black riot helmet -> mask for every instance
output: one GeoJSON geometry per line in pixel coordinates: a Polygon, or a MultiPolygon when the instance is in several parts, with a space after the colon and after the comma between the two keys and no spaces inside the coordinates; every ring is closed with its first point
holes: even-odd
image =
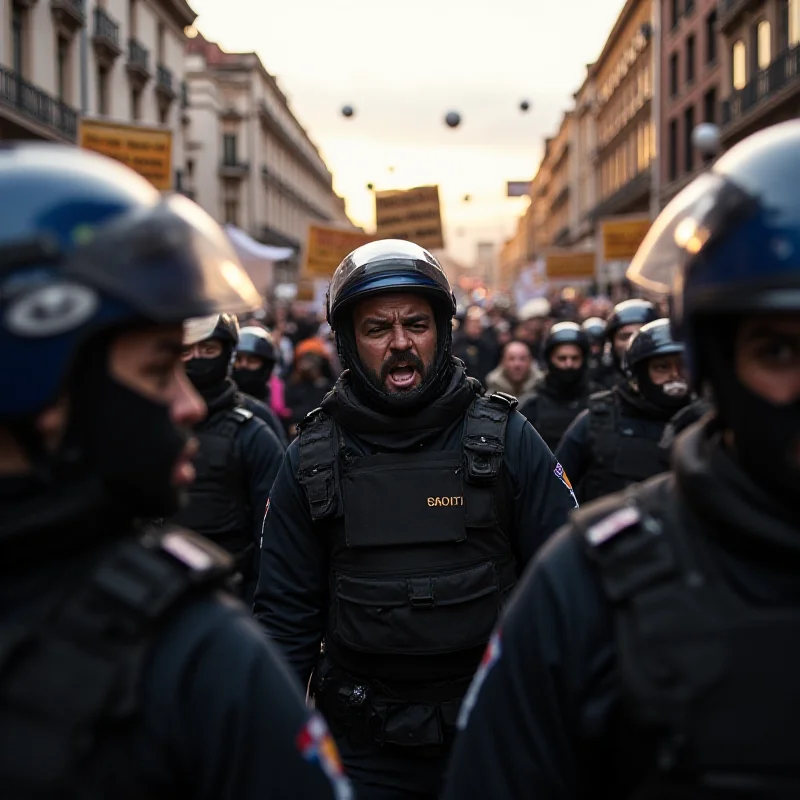
{"type": "Polygon", "coordinates": [[[602,345],[605,339],[607,326],[605,320],[599,317],[591,317],[584,320],[580,327],[586,334],[591,344],[597,344],[602,345]]]}
{"type": "Polygon", "coordinates": [[[260,357],[267,363],[274,365],[278,359],[278,351],[269,332],[257,326],[248,326],[240,329],[239,334],[239,341],[236,347],[237,353],[245,353],[260,357]]]}
{"type": "Polygon", "coordinates": [[[452,319],[456,311],[456,302],[448,279],[437,259],[421,246],[403,240],[379,240],[359,247],[342,261],[333,276],[327,298],[327,319],[335,334],[338,351],[343,364],[350,372],[354,389],[371,406],[390,413],[410,413],[426,405],[441,394],[449,381],[453,367],[451,352],[452,338],[452,319]],[[391,395],[383,391],[369,379],[358,357],[352,315],[353,305],[368,297],[392,293],[411,293],[424,295],[431,303],[437,327],[437,351],[434,363],[418,389],[405,395],[391,395]]]}
{"type": "Polygon", "coordinates": [[[658,319],[658,314],[654,306],[651,302],[641,299],[631,299],[619,303],[614,308],[606,323],[606,338],[611,341],[618,330],[627,325],[634,324],[644,325],[658,319]]]}
{"type": "Polygon", "coordinates": [[[549,361],[550,356],[556,347],[563,344],[572,344],[578,346],[582,351],[585,359],[588,355],[589,351],[589,338],[584,330],[577,323],[567,321],[553,324],[544,343],[543,353],[545,361],[549,361]]]}
{"type": "Polygon", "coordinates": [[[184,327],[184,345],[189,346],[210,339],[217,339],[229,348],[235,347],[239,341],[239,328],[237,319],[234,315],[225,313],[187,320],[184,327]]]}
{"type": "Polygon", "coordinates": [[[633,388],[654,405],[671,415],[689,402],[688,382],[682,378],[660,385],[654,384],[649,375],[648,364],[655,357],[684,353],[684,345],[672,337],[669,319],[659,319],[645,325],[632,336],[623,359],[624,370],[633,388]]]}

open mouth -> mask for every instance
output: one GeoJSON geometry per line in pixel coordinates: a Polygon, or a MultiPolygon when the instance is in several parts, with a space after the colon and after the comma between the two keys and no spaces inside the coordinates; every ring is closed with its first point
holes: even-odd
{"type": "Polygon", "coordinates": [[[401,390],[411,388],[415,385],[418,372],[415,367],[409,364],[400,364],[390,369],[387,376],[387,383],[390,389],[401,390]]]}

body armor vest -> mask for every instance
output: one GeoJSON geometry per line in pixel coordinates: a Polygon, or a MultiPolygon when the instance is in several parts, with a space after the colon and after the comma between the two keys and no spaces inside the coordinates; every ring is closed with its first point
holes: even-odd
{"type": "Polygon", "coordinates": [[[548,393],[542,392],[536,395],[536,423],[534,427],[551,450],[554,452],[567,429],[577,416],[586,406],[586,397],[580,396],[563,400],[557,400],[548,393]]]}
{"type": "Polygon", "coordinates": [[[170,521],[203,535],[243,562],[253,545],[252,520],[242,464],[236,452],[236,439],[242,426],[253,417],[253,413],[242,407],[233,407],[213,414],[196,427],[194,432],[201,445],[195,463],[196,477],[188,492],[188,503],[170,521]]]}
{"type": "Polygon", "coordinates": [[[613,611],[619,668],[622,681],[626,733],[634,743],[644,736],[653,742],[656,765],[633,796],[638,800],[785,800],[800,797],[800,695],[797,689],[800,660],[800,607],[765,607],[750,604],[719,577],[703,547],[703,534],[690,535],[685,525],[699,526],[686,508],[676,508],[672,479],[666,477],[636,490],[623,504],[616,498],[599,514],[597,508],[576,512],[574,522],[590,558],[598,565],[603,588],[613,611]]]}
{"type": "Polygon", "coordinates": [[[68,593],[56,592],[20,619],[0,622],[0,783],[2,796],[19,800],[102,800],[109,798],[145,800],[152,796],[140,784],[131,755],[130,739],[138,720],[142,672],[152,644],[162,632],[167,617],[186,601],[222,585],[229,570],[229,556],[189,532],[173,530],[115,544],[71,583],[68,593]]]}
{"type": "Polygon", "coordinates": [[[614,392],[609,391],[592,395],[588,400],[589,418],[589,443],[591,450],[591,464],[579,485],[577,495],[580,502],[584,503],[621,490],[632,484],[648,479],[669,469],[669,452],[658,446],[666,423],[654,420],[629,417],[621,414],[620,401],[614,392]]]}
{"type": "Polygon", "coordinates": [[[354,457],[345,446],[334,420],[321,412],[313,412],[302,424],[299,443],[300,463],[298,478],[305,491],[313,520],[326,526],[330,557],[330,599],[326,645],[329,655],[344,667],[357,670],[365,655],[376,656],[370,675],[377,678],[409,678],[400,671],[393,656],[430,657],[471,653],[452,662],[458,678],[473,671],[517,577],[516,565],[504,527],[505,501],[499,499],[507,420],[517,401],[506,394],[476,399],[465,417],[461,448],[452,451],[396,452],[354,457]]]}

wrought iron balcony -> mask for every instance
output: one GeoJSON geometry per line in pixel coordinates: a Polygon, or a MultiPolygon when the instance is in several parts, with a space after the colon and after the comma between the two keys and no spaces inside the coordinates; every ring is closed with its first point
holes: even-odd
{"type": "Polygon", "coordinates": [[[0,65],[0,105],[8,108],[48,129],[58,137],[74,142],[77,137],[78,115],[76,110],[23,79],[19,74],[0,65]]]}
{"type": "Polygon", "coordinates": [[[730,97],[722,102],[721,111],[721,122],[723,129],[735,123],[772,100],[777,100],[779,96],[793,94],[793,89],[800,94],[800,44],[792,48],[784,51],[767,67],[759,72],[741,89],[733,92],[730,97]]]}
{"type": "Polygon", "coordinates": [[[120,41],[119,25],[101,6],[96,6],[94,10],[94,30],[92,40],[96,55],[105,65],[110,66],[122,52],[120,41]]]}
{"type": "Polygon", "coordinates": [[[149,60],[149,51],[135,39],[131,38],[128,44],[128,61],[126,66],[131,80],[142,86],[150,79],[149,60]]]}
{"type": "Polygon", "coordinates": [[[56,27],[68,35],[71,36],[83,27],[85,23],[85,0],[51,0],[51,11],[56,27]]]}
{"type": "Polygon", "coordinates": [[[224,157],[220,164],[219,171],[220,178],[236,179],[241,180],[249,171],[250,166],[248,162],[240,162],[237,158],[224,157]]]}
{"type": "Polygon", "coordinates": [[[173,73],[165,66],[159,63],[156,70],[156,90],[162,99],[171,102],[177,95],[174,86],[174,82],[173,73]]]}

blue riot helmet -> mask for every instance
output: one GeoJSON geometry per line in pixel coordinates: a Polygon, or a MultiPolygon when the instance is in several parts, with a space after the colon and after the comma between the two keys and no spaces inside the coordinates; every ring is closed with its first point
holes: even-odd
{"type": "Polygon", "coordinates": [[[333,276],[327,297],[327,318],[336,337],[337,346],[343,365],[349,369],[355,391],[373,407],[397,413],[409,412],[424,406],[444,390],[452,373],[453,364],[451,356],[452,332],[452,319],[456,311],[456,301],[446,274],[436,258],[422,247],[404,240],[380,240],[359,247],[342,261],[333,276]],[[389,395],[367,375],[358,357],[352,320],[352,308],[366,297],[394,293],[421,294],[429,300],[435,316],[438,337],[436,358],[420,387],[402,396],[389,395]]]}
{"type": "Polygon", "coordinates": [[[274,365],[278,360],[279,355],[270,333],[262,328],[254,326],[241,327],[239,338],[239,342],[236,348],[237,353],[244,353],[257,356],[267,363],[274,365]]]}
{"type": "Polygon", "coordinates": [[[222,229],[201,208],[183,196],[163,197],[150,183],[116,161],[72,147],[26,143],[0,147],[0,331],[0,349],[5,363],[0,371],[0,420],[9,421],[34,416],[56,400],[80,347],[89,338],[104,330],[138,322],[171,323],[220,311],[241,312],[260,306],[260,296],[238,261],[222,229]]]}
{"type": "Polygon", "coordinates": [[[800,121],[790,121],[761,131],[737,144],[669,203],[648,232],[627,273],[630,280],[651,292],[671,293],[671,322],[674,336],[684,341],[690,378],[695,389],[711,388],[720,425],[732,431],[739,462],[755,482],[793,508],[797,505],[797,488],[800,484],[800,398],[781,404],[770,401],[741,382],[736,364],[736,342],[744,317],[784,315],[797,316],[800,307],[800,121]]]}
{"type": "Polygon", "coordinates": [[[579,347],[583,353],[584,359],[588,357],[590,346],[590,341],[588,336],[581,326],[576,323],[569,321],[553,324],[544,342],[543,353],[545,361],[549,361],[550,356],[555,348],[563,344],[573,344],[579,347]]]}
{"type": "Polygon", "coordinates": [[[765,129],[739,143],[680,193],[667,205],[651,228],[631,264],[626,277],[645,290],[670,295],[672,334],[685,342],[690,375],[697,388],[709,375],[697,335],[698,325],[707,317],[800,310],[800,122],[792,121],[765,129]]]}

